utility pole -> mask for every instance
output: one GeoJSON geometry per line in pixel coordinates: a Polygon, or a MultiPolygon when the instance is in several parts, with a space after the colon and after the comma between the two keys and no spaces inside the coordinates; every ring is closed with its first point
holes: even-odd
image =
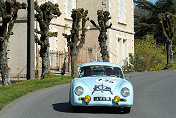
{"type": "Polygon", "coordinates": [[[35,51],[34,46],[35,42],[34,41],[34,0],[27,0],[28,4],[27,14],[28,12],[27,21],[27,80],[34,79],[35,79],[35,56],[34,51],[35,53],[34,49],[35,51]]]}

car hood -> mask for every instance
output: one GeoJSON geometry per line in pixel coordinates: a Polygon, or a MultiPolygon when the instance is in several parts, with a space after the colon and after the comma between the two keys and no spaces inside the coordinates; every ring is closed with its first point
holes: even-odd
{"type": "Polygon", "coordinates": [[[106,77],[85,77],[79,78],[79,82],[80,81],[88,86],[90,90],[94,91],[95,89],[96,91],[96,87],[101,86],[100,89],[103,85],[103,88],[107,88],[106,87],[111,89],[112,93],[115,89],[116,87],[117,86],[124,81],[126,80],[120,78],[114,77],[108,77],[104,76],[106,77]]]}

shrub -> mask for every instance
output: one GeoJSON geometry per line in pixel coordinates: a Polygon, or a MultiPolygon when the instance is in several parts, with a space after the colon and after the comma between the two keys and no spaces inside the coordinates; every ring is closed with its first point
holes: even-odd
{"type": "Polygon", "coordinates": [[[136,52],[135,54],[134,63],[134,71],[136,71],[141,72],[146,70],[147,69],[147,65],[146,62],[143,57],[141,57],[140,53],[136,52]]]}
{"type": "Polygon", "coordinates": [[[164,70],[172,70],[176,69],[176,62],[173,64],[169,64],[164,67],[164,70]]]}
{"type": "Polygon", "coordinates": [[[164,46],[157,44],[155,40],[154,39],[153,35],[145,35],[147,36],[143,37],[143,40],[135,40],[134,49],[134,57],[131,55],[129,55],[130,59],[129,61],[133,66],[134,71],[155,71],[163,69],[166,64],[166,59],[167,59],[166,55],[166,51],[164,47],[164,46]]]}
{"type": "Polygon", "coordinates": [[[51,73],[48,73],[44,74],[44,78],[49,78],[53,76],[53,73],[49,72],[51,73]]]}

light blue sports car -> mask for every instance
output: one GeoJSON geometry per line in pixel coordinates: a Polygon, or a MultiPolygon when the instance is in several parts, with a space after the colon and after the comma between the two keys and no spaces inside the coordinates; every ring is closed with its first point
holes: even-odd
{"type": "Polygon", "coordinates": [[[131,107],[133,104],[133,87],[131,83],[127,80],[125,78],[123,74],[122,68],[118,65],[113,63],[105,62],[91,62],[83,64],[79,67],[78,75],[77,73],[77,78],[73,79],[71,86],[69,100],[72,106],[74,111],[78,111],[81,107],[86,106],[86,107],[93,106],[99,106],[116,107],[120,107],[123,112],[128,113],[130,112],[131,107]]]}

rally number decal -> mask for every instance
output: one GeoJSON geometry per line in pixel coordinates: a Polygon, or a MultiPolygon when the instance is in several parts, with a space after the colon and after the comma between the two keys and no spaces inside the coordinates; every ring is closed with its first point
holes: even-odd
{"type": "Polygon", "coordinates": [[[116,81],[109,79],[97,79],[97,82],[109,84],[115,84],[116,82],[116,81]]]}

